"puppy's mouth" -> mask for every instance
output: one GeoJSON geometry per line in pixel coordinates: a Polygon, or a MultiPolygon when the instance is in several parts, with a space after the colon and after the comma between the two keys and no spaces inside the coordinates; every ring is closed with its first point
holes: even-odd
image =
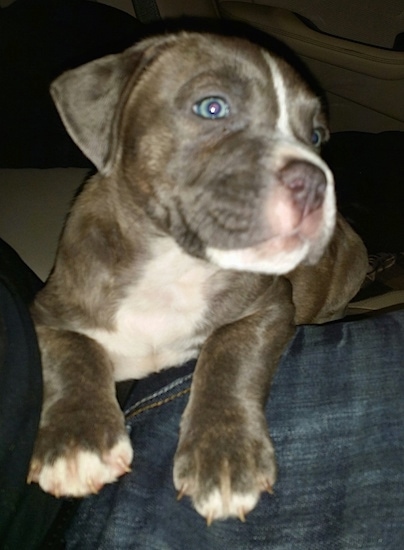
{"type": "Polygon", "coordinates": [[[336,212],[332,176],[329,171],[325,172],[321,167],[303,160],[292,160],[279,173],[279,184],[269,192],[261,210],[259,225],[262,229],[260,241],[242,247],[224,250],[207,247],[207,258],[222,267],[229,269],[235,269],[275,274],[283,274],[292,270],[301,263],[313,264],[319,260],[332,235],[335,223],[336,212]]]}

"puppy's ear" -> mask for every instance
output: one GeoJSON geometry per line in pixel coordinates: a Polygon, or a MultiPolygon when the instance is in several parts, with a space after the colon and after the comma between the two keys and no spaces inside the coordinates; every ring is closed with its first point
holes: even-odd
{"type": "Polygon", "coordinates": [[[51,94],[63,122],[72,139],[93,163],[99,172],[107,173],[115,154],[117,128],[120,117],[120,111],[124,104],[127,95],[141,73],[158,55],[161,51],[176,41],[175,34],[147,39],[119,54],[107,56],[66,72],[57,78],[51,85],[51,94]]]}

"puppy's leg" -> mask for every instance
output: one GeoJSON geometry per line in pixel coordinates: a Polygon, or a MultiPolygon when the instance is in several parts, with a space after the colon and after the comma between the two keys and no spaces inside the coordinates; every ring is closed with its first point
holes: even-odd
{"type": "Polygon", "coordinates": [[[82,496],[99,491],[104,484],[115,480],[129,469],[133,454],[131,445],[125,429],[123,415],[116,400],[112,366],[102,348],[94,341],[77,333],[52,329],[44,326],[36,326],[42,354],[44,386],[44,400],[40,424],[30,468],[28,480],[38,482],[42,489],[57,496],[82,496]]]}
{"type": "Polygon", "coordinates": [[[268,293],[265,307],[251,315],[217,330],[203,347],[194,375],[189,402],[182,418],[179,444],[175,458],[174,471],[174,483],[180,495],[189,494],[197,511],[207,519],[208,525],[215,519],[237,516],[242,520],[255,505],[262,491],[271,491],[276,479],[276,466],[273,446],[269,436],[264,410],[271,382],[281,354],[294,332],[294,308],[291,301],[291,289],[287,280],[278,279],[268,293]]]}
{"type": "Polygon", "coordinates": [[[302,324],[323,323],[343,317],[348,303],[359,290],[366,276],[368,268],[368,261],[367,250],[359,237],[342,217],[338,216],[335,231],[333,237],[319,262],[314,266],[301,265],[286,276],[292,284],[293,292],[293,300],[296,310],[295,323],[302,324]]]}

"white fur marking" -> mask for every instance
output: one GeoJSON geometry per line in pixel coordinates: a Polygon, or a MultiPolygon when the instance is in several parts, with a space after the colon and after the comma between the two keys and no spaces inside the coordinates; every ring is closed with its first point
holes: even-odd
{"type": "Polygon", "coordinates": [[[264,54],[271,70],[274,88],[276,93],[279,111],[279,114],[276,125],[276,130],[285,136],[288,135],[292,136],[293,134],[291,129],[289,120],[287,91],[282,73],[275,59],[270,55],[265,52],[264,54]]]}
{"type": "Polygon", "coordinates": [[[260,495],[260,491],[252,491],[246,494],[236,493],[232,493],[228,502],[225,502],[220,491],[216,487],[201,504],[195,504],[195,507],[199,514],[211,521],[219,519],[224,519],[230,517],[240,517],[240,512],[244,515],[251,511],[255,507],[260,495]]]}
{"type": "Polygon", "coordinates": [[[78,450],[71,455],[58,458],[54,463],[44,465],[38,476],[38,482],[42,489],[58,497],[63,496],[70,496],[79,497],[98,492],[106,484],[116,481],[120,476],[129,471],[133,456],[133,449],[128,438],[121,439],[101,460],[98,454],[84,450],[78,450]]]}
{"type": "Polygon", "coordinates": [[[271,252],[271,244],[264,243],[255,247],[231,250],[221,250],[213,248],[207,248],[206,252],[209,259],[217,265],[225,269],[230,269],[277,275],[285,274],[291,271],[307,257],[309,249],[309,244],[301,242],[301,245],[296,247],[292,252],[280,250],[275,253],[271,252]],[[270,251],[265,253],[266,245],[270,251]]]}
{"type": "Polygon", "coordinates": [[[126,297],[119,304],[115,317],[115,330],[109,331],[100,329],[88,330],[85,333],[99,342],[108,352],[114,363],[116,380],[131,378],[141,378],[164,368],[180,364],[196,356],[206,336],[196,331],[203,323],[207,307],[205,291],[205,283],[219,269],[207,262],[193,258],[184,252],[170,239],[161,239],[155,244],[152,258],[146,263],[143,276],[128,289],[126,297]]]}

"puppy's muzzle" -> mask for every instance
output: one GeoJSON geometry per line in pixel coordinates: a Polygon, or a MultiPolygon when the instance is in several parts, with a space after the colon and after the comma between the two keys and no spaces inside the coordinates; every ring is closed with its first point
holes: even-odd
{"type": "Polygon", "coordinates": [[[297,160],[291,161],[280,171],[279,177],[280,181],[290,192],[294,207],[300,211],[302,219],[309,214],[320,207],[324,200],[327,183],[325,174],[320,168],[309,162],[297,160]]]}

